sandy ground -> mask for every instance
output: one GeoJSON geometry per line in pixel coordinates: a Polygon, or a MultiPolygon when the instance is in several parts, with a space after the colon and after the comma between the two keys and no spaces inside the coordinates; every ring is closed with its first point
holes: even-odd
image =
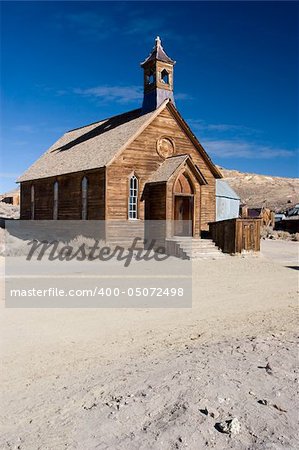
{"type": "Polygon", "coordinates": [[[193,265],[193,309],[111,309],[49,310],[1,309],[2,397],[1,401],[2,425],[1,449],[55,450],[66,449],[205,449],[294,449],[299,447],[297,428],[298,353],[296,327],[298,322],[297,309],[298,271],[294,269],[298,258],[298,243],[290,242],[262,241],[262,254],[258,257],[228,257],[214,261],[195,261],[193,265]],[[239,434],[234,435],[219,432],[219,423],[236,417],[241,425],[239,434]]]}

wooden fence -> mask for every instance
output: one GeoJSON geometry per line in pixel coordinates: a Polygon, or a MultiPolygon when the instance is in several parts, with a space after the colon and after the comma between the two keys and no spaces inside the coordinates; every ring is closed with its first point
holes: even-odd
{"type": "Polygon", "coordinates": [[[241,253],[245,251],[251,251],[256,252],[260,251],[260,235],[261,219],[251,219],[235,218],[237,219],[232,219],[209,223],[209,228],[211,237],[217,246],[225,253],[235,254],[236,253],[241,253]]]}

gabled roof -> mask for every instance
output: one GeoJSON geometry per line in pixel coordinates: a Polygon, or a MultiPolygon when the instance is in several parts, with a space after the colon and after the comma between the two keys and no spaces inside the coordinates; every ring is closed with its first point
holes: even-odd
{"type": "Polygon", "coordinates": [[[222,197],[231,199],[240,200],[240,198],[236,192],[232,189],[228,182],[221,179],[217,179],[216,182],[216,196],[218,197],[222,197]]]}
{"type": "Polygon", "coordinates": [[[156,110],[142,115],[142,109],[138,109],[122,114],[79,128],[70,131],[66,133],[39,158],[25,173],[18,178],[18,182],[28,181],[32,180],[94,169],[107,166],[134,140],[139,136],[142,132],[160,113],[166,106],[188,136],[203,158],[216,178],[222,178],[222,175],[213,163],[203,148],[170,100],[166,99],[156,110]]]}
{"type": "Polygon", "coordinates": [[[175,171],[186,161],[187,157],[187,155],[179,155],[177,156],[169,157],[165,159],[165,160],[161,165],[151,176],[147,181],[149,183],[162,182],[166,182],[175,171]]]}
{"type": "Polygon", "coordinates": [[[142,115],[141,109],[137,109],[129,112],[106,119],[83,127],[72,130],[66,133],[53,145],[22,175],[16,180],[19,182],[43,178],[102,167],[106,165],[112,158],[129,140],[157,111],[142,115]]]}
{"type": "Polygon", "coordinates": [[[185,154],[186,155],[179,155],[166,158],[159,168],[155,171],[147,181],[147,183],[154,183],[167,182],[172,175],[182,166],[186,163],[195,175],[198,180],[199,180],[201,184],[208,184],[204,178],[198,168],[194,165],[190,156],[185,154]]]}
{"type": "Polygon", "coordinates": [[[181,127],[186,133],[205,161],[209,167],[215,178],[223,178],[223,176],[211,159],[192,131],[188,125],[182,117],[171,101],[169,101],[168,105],[174,116],[177,120],[181,127]]]}
{"type": "Polygon", "coordinates": [[[141,67],[142,67],[146,64],[151,61],[157,60],[160,61],[174,65],[175,61],[170,58],[165,52],[162,46],[159,36],[158,35],[155,41],[155,45],[152,51],[149,56],[145,59],[145,61],[141,63],[141,67]]]}

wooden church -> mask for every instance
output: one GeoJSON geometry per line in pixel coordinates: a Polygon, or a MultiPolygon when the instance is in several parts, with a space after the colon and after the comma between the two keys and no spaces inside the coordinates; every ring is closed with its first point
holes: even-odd
{"type": "Polygon", "coordinates": [[[144,73],[144,95],[142,107],[67,132],[40,157],[18,180],[21,185],[21,219],[48,220],[119,220],[126,221],[128,229],[145,220],[189,221],[190,227],[181,229],[176,233],[200,238],[201,232],[209,229],[209,223],[216,220],[216,179],[222,178],[221,174],[176,108],[173,90],[175,61],[167,55],[158,36],[152,51],[141,65],[144,73]]]}

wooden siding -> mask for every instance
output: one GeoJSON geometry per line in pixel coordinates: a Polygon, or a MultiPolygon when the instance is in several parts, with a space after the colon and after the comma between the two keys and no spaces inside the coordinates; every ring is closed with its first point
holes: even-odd
{"type": "Polygon", "coordinates": [[[69,174],[49,178],[30,181],[21,183],[21,212],[20,217],[24,220],[30,220],[31,216],[31,209],[30,198],[31,186],[34,185],[35,199],[34,218],[37,220],[49,220],[53,219],[54,182],[58,180],[58,220],[80,220],[82,212],[82,205],[81,182],[83,177],[86,176],[88,180],[88,194],[87,217],[91,220],[105,220],[105,168],[96,170],[69,174]]]}
{"type": "Polygon", "coordinates": [[[87,172],[85,174],[88,178],[88,195],[87,218],[90,220],[105,220],[105,169],[101,169],[95,172],[87,172]]]}
{"type": "Polygon", "coordinates": [[[169,110],[166,107],[152,122],[107,168],[106,203],[106,218],[124,220],[128,219],[128,193],[129,179],[134,171],[139,180],[139,211],[138,215],[139,219],[145,219],[145,210],[144,199],[142,196],[146,181],[154,171],[156,171],[164,159],[159,156],[156,149],[157,145],[157,140],[162,136],[167,136],[173,139],[175,145],[175,149],[173,155],[187,154],[191,155],[193,161],[198,167],[207,181],[207,185],[201,186],[200,193],[196,200],[197,202],[196,211],[202,215],[198,220],[202,230],[208,230],[208,222],[214,221],[216,212],[215,185],[215,178],[203,157],[199,153],[189,138],[178,123],[169,110]]]}
{"type": "Polygon", "coordinates": [[[156,184],[148,185],[145,191],[144,197],[145,199],[145,220],[166,220],[166,183],[158,183],[156,184]]]}
{"type": "Polygon", "coordinates": [[[138,238],[137,245],[135,246],[139,247],[143,244],[144,236],[144,221],[134,220],[130,223],[130,227],[128,227],[128,221],[115,221],[111,220],[113,221],[106,222],[106,231],[105,229],[106,241],[111,245],[118,245],[126,248],[131,247],[135,238],[138,238]]]}
{"type": "Polygon", "coordinates": [[[71,174],[69,175],[61,176],[57,177],[58,185],[58,220],[81,220],[81,184],[82,174],[71,174]]]}
{"type": "Polygon", "coordinates": [[[30,220],[31,218],[31,184],[32,183],[29,182],[25,183],[21,183],[20,190],[20,219],[25,220],[30,220]]]}
{"type": "Polygon", "coordinates": [[[241,253],[245,251],[252,251],[256,252],[260,250],[260,233],[261,219],[230,219],[217,222],[209,223],[211,236],[216,245],[225,253],[235,254],[236,253],[241,253]]]}

